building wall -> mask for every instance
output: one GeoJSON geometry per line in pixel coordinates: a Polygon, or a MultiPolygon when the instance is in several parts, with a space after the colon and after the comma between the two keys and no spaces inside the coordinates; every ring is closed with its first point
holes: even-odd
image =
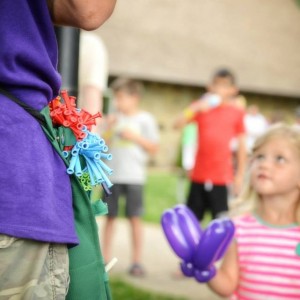
{"type": "Polygon", "coordinates": [[[109,73],[114,76],[129,76],[151,81],[171,83],[186,85],[204,85],[209,82],[211,73],[218,68],[224,67],[235,70],[241,88],[245,91],[300,97],[300,57],[299,53],[300,45],[300,9],[296,4],[295,0],[242,0],[203,1],[195,0],[145,0],[141,1],[131,0],[117,1],[114,12],[107,22],[97,30],[107,47],[109,55],[109,73]]]}
{"type": "MultiPolygon", "coordinates": [[[[157,119],[160,129],[161,136],[160,151],[153,160],[152,164],[159,167],[169,167],[175,165],[178,157],[180,141],[180,131],[173,129],[173,124],[176,117],[190,102],[198,97],[204,92],[203,88],[150,82],[145,82],[145,93],[141,103],[142,108],[152,113],[157,119]]],[[[300,103],[300,98],[296,98],[280,97],[265,95],[242,93],[247,98],[247,104],[257,104],[266,117],[271,118],[274,112],[277,113],[279,112],[287,122],[293,122],[294,115],[293,114],[294,110],[300,103]]]]}

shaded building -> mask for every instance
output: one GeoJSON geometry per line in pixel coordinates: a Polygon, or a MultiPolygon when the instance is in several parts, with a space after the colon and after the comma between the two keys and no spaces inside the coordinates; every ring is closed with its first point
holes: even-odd
{"type": "Polygon", "coordinates": [[[273,108],[284,112],[288,115],[300,102],[300,9],[295,0],[271,0],[267,1],[253,0],[224,0],[220,1],[196,0],[147,0],[139,1],[128,0],[118,1],[114,14],[98,31],[105,43],[110,57],[109,73],[111,77],[123,75],[144,80],[146,85],[146,93],[143,105],[157,116],[162,128],[162,141],[168,141],[162,144],[162,151],[156,163],[169,165],[175,160],[177,150],[170,149],[178,143],[178,134],[171,129],[174,116],[188,103],[202,93],[212,74],[218,67],[228,67],[234,71],[238,79],[238,85],[249,102],[258,104],[267,115],[273,108]]]}

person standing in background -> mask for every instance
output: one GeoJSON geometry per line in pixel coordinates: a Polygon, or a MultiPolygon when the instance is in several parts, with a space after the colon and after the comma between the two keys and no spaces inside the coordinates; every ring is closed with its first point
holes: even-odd
{"type": "Polygon", "coordinates": [[[195,158],[197,146],[197,126],[195,123],[192,123],[188,124],[183,128],[181,141],[182,153],[182,167],[184,171],[188,174],[193,170],[195,162],[195,158]]]}
{"type": "Polygon", "coordinates": [[[140,110],[140,103],[143,91],[143,85],[139,82],[135,80],[126,78],[118,78],[110,85],[114,93],[115,106],[116,112],[108,117],[109,125],[108,143],[113,157],[110,166],[114,171],[111,177],[111,181],[113,182],[112,195],[106,200],[108,205],[108,213],[104,227],[103,248],[104,260],[109,261],[111,257],[111,247],[115,221],[118,214],[120,196],[124,195],[126,202],[125,213],[130,222],[132,235],[132,263],[129,269],[129,274],[133,276],[142,276],[146,274],[141,262],[143,238],[142,223],[141,217],[144,209],[143,198],[143,192],[146,181],[146,169],[149,155],[154,155],[158,150],[159,135],[158,126],[153,116],[148,112],[140,110]]]}
{"type": "Polygon", "coordinates": [[[246,140],[247,150],[248,154],[250,154],[252,150],[252,148],[256,139],[266,131],[269,125],[265,117],[260,113],[259,108],[257,105],[248,105],[246,113],[244,123],[245,121],[246,136],[246,140]]]}
{"type": "Polygon", "coordinates": [[[234,76],[229,70],[221,69],[214,74],[211,82],[208,87],[209,97],[205,98],[201,101],[197,100],[184,110],[182,114],[175,120],[175,127],[180,128],[186,124],[192,122],[196,122],[198,129],[198,146],[194,168],[191,175],[191,184],[187,202],[187,206],[193,211],[197,218],[201,221],[206,210],[210,210],[213,218],[228,210],[228,187],[232,182],[235,194],[238,194],[241,182],[243,178],[246,161],[246,156],[244,120],[244,112],[231,103],[238,93],[234,76]],[[236,173],[234,174],[233,164],[230,143],[235,136],[238,140],[238,155],[237,153],[238,167],[236,173]]]}

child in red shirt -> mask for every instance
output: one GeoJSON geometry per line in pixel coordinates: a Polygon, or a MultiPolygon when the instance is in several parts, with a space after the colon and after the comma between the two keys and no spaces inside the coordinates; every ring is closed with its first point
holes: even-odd
{"type": "Polygon", "coordinates": [[[178,118],[175,123],[175,128],[180,128],[190,122],[196,122],[198,129],[198,147],[195,160],[195,166],[191,173],[191,185],[187,201],[187,205],[195,214],[200,221],[202,220],[204,213],[207,209],[211,211],[213,219],[223,212],[228,210],[228,186],[233,184],[234,193],[238,193],[243,174],[246,161],[246,150],[244,138],[244,112],[232,104],[232,99],[236,96],[238,91],[235,82],[234,75],[229,71],[224,69],[216,72],[213,77],[211,83],[208,87],[208,96],[194,102],[188,107],[183,112],[178,118]],[[236,175],[233,171],[232,153],[230,147],[230,142],[235,136],[238,140],[237,165],[236,175]]]}

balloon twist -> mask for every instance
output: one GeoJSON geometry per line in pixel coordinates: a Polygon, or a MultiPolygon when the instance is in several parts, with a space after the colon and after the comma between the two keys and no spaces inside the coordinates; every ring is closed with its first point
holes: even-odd
{"type": "Polygon", "coordinates": [[[216,270],[214,263],[223,257],[234,235],[234,224],[229,218],[216,219],[209,223],[206,229],[202,230],[197,219],[191,210],[186,205],[178,205],[173,208],[167,210],[162,214],[161,222],[164,233],[172,249],[182,260],[180,264],[182,272],[186,277],[193,277],[199,282],[206,282],[213,278],[216,274],[216,270]]]}
{"type": "Polygon", "coordinates": [[[112,174],[113,170],[108,167],[102,160],[112,160],[112,155],[106,151],[108,151],[108,147],[105,143],[104,139],[90,131],[93,125],[97,125],[95,119],[100,118],[102,114],[98,113],[93,115],[82,109],[78,109],[76,106],[75,97],[69,96],[66,90],[62,90],[61,95],[52,100],[49,104],[50,114],[53,124],[57,127],[67,127],[72,131],[75,138],[75,141],[70,145],[65,146],[62,153],[65,158],[69,160],[69,165],[67,169],[68,174],[74,174],[79,178],[82,185],[86,191],[90,191],[92,186],[101,184],[105,194],[110,196],[111,192],[110,189],[113,185],[108,176],[112,174]]]}

